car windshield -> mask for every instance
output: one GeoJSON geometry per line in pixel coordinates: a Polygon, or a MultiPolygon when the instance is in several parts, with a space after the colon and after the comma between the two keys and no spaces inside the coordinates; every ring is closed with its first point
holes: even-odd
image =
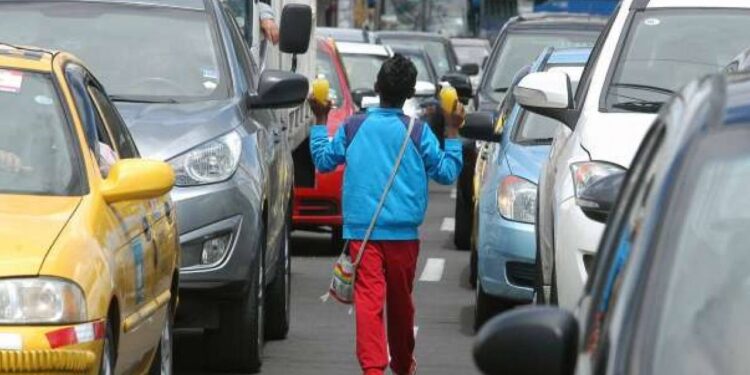
{"type": "Polygon", "coordinates": [[[454,45],[454,49],[460,64],[474,63],[481,66],[485,58],[489,55],[489,51],[486,47],[478,45],[454,45]]]}
{"type": "Polygon", "coordinates": [[[348,77],[351,90],[362,89],[373,89],[377,76],[382,64],[386,60],[385,56],[361,54],[344,54],[342,57],[346,72],[348,77]]]}
{"type": "Polygon", "coordinates": [[[750,35],[750,12],[741,10],[656,10],[639,13],[634,17],[632,29],[605,94],[606,109],[616,111],[657,113],[661,106],[676,91],[691,80],[704,75],[722,70],[739,54],[748,48],[748,40],[737,36],[750,35]]]}
{"type": "MultiPolygon", "coordinates": [[[[523,115],[518,128],[514,133],[514,142],[521,144],[536,145],[540,145],[551,144],[555,135],[562,123],[549,117],[540,115],[527,111],[523,111],[523,115]]],[[[559,65],[557,66],[549,66],[546,71],[560,71],[566,73],[570,78],[574,94],[578,87],[584,66],[563,66],[559,65]]]]}
{"type": "Polygon", "coordinates": [[[50,76],[43,74],[4,69],[0,69],[0,144],[0,194],[61,195],[80,195],[80,174],[74,163],[72,140],[69,127],[50,76]]]}
{"type": "Polygon", "coordinates": [[[316,76],[321,76],[329,81],[330,86],[329,95],[330,98],[336,107],[340,107],[343,103],[343,93],[339,79],[339,76],[332,60],[332,56],[318,49],[317,56],[316,76]]]}
{"type": "Polygon", "coordinates": [[[497,101],[502,100],[509,88],[516,73],[524,66],[533,61],[547,47],[562,48],[593,47],[599,32],[591,32],[571,32],[543,33],[513,32],[509,33],[500,50],[495,56],[486,73],[489,78],[484,82],[483,91],[497,101]]]}
{"type": "Polygon", "coordinates": [[[654,292],[659,300],[657,320],[651,327],[658,327],[654,332],[645,331],[645,339],[656,347],[651,352],[651,374],[676,375],[721,374],[746,374],[750,366],[750,359],[745,350],[750,339],[750,324],[746,321],[750,310],[750,252],[747,247],[750,242],[750,200],[747,195],[750,184],[750,154],[747,147],[750,134],[747,130],[729,130],[703,139],[698,147],[684,155],[694,155],[684,169],[686,178],[675,191],[667,216],[659,239],[656,265],[653,272],[660,290],[654,292]]]}
{"type": "Polygon", "coordinates": [[[427,64],[428,64],[423,55],[414,53],[404,54],[404,55],[411,60],[414,64],[417,70],[417,81],[424,81],[433,83],[437,79],[432,77],[431,76],[430,71],[427,64]]]}
{"type": "Polygon", "coordinates": [[[439,41],[433,41],[420,39],[406,38],[390,38],[381,40],[382,44],[391,46],[395,48],[410,48],[419,45],[425,50],[432,61],[438,77],[441,77],[455,68],[451,66],[448,49],[447,49],[446,45],[439,41]]]}
{"type": "Polygon", "coordinates": [[[0,25],[0,33],[4,42],[45,47],[71,52],[83,60],[106,87],[113,98],[123,98],[127,100],[162,101],[166,102],[214,98],[227,95],[225,75],[210,19],[205,12],[177,8],[126,4],[64,1],[60,2],[17,2],[1,3],[0,10],[4,17],[0,25]]]}

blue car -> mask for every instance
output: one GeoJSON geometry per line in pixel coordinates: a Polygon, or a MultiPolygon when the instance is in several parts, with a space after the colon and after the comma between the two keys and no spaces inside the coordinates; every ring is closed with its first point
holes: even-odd
{"type": "MultiPolygon", "coordinates": [[[[553,138],[558,131],[569,131],[557,121],[525,111],[515,101],[512,95],[507,95],[497,112],[479,112],[471,114],[461,132],[462,136],[488,142],[483,155],[487,160],[482,166],[485,170],[477,172],[481,179],[481,185],[477,208],[477,255],[476,316],[475,323],[477,328],[494,315],[510,307],[532,301],[534,292],[534,273],[536,251],[535,220],[537,185],[542,163],[547,159],[553,138]]],[[[515,84],[528,73],[547,71],[561,71],[567,73],[575,87],[591,52],[590,48],[562,49],[547,48],[532,65],[521,70],[514,79],[515,84]]]]}

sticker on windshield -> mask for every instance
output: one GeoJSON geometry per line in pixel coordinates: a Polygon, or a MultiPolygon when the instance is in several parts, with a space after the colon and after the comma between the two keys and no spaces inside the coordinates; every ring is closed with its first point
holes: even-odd
{"type": "Polygon", "coordinates": [[[656,26],[660,24],[661,22],[659,19],[655,18],[649,18],[644,21],[644,23],[645,25],[650,26],[656,26]]]}
{"type": "Polygon", "coordinates": [[[209,79],[217,80],[219,79],[219,75],[217,70],[216,69],[208,68],[204,68],[203,70],[202,68],[202,73],[203,77],[209,79]]]}
{"type": "Polygon", "coordinates": [[[18,71],[0,69],[0,92],[20,93],[23,81],[23,73],[18,71]]]}

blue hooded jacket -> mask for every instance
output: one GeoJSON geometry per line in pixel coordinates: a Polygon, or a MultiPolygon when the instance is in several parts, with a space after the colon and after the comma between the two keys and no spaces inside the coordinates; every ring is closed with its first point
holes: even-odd
{"type": "MultiPolygon", "coordinates": [[[[340,164],[346,163],[343,186],[343,235],[345,239],[363,239],[392,170],[408,128],[409,119],[400,109],[382,108],[369,108],[367,113],[352,116],[342,124],[332,139],[328,138],[327,128],[322,124],[312,127],[310,147],[315,166],[322,172],[331,172],[340,164]]],[[[378,219],[371,240],[414,240],[419,238],[418,228],[423,222],[428,200],[428,176],[445,185],[454,183],[462,170],[462,143],[456,139],[445,139],[445,150],[440,149],[439,142],[429,126],[420,120],[416,120],[410,142],[393,185],[378,219]]]]}

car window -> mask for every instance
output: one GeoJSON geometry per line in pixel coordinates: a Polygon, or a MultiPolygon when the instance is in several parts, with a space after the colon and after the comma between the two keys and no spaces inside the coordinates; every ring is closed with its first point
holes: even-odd
{"type": "Polygon", "coordinates": [[[0,194],[57,195],[61,196],[82,194],[83,183],[77,146],[59,96],[50,75],[10,69],[0,69],[0,112],[3,116],[0,120],[0,194]]]}
{"type": "Polygon", "coordinates": [[[134,158],[138,158],[139,154],[136,146],[131,136],[118,111],[110,101],[107,96],[98,86],[90,85],[88,88],[89,93],[97,108],[100,116],[104,121],[107,128],[112,139],[112,143],[119,157],[125,159],[134,158]]]}
{"type": "Polygon", "coordinates": [[[379,71],[386,57],[374,55],[356,54],[343,54],[342,58],[349,82],[351,90],[362,89],[373,89],[379,71]]]}
{"type": "Polygon", "coordinates": [[[239,27],[236,22],[234,17],[231,16],[231,12],[225,5],[224,9],[227,14],[225,14],[225,18],[229,24],[230,34],[234,48],[237,54],[240,65],[243,67],[241,76],[245,77],[250,87],[239,87],[240,90],[255,90],[257,84],[255,75],[257,74],[258,68],[247,44],[243,39],[239,27]]]}
{"type": "Polygon", "coordinates": [[[456,68],[451,66],[451,60],[449,56],[449,47],[439,41],[419,40],[404,38],[406,39],[393,39],[389,38],[381,40],[382,44],[391,46],[395,48],[412,48],[416,45],[421,46],[427,53],[430,58],[439,77],[441,77],[447,73],[454,70],[456,68]]]}
{"type": "Polygon", "coordinates": [[[581,108],[584,99],[589,89],[590,84],[604,44],[609,36],[616,18],[619,13],[620,5],[618,4],[612,15],[609,19],[603,31],[599,35],[593,48],[589,58],[584,68],[579,86],[581,88],[576,92],[575,99],[575,104],[576,108],[581,108]]]}
{"type": "Polygon", "coordinates": [[[334,106],[339,107],[343,104],[344,95],[339,78],[338,70],[336,70],[332,56],[328,53],[318,48],[317,55],[316,76],[321,76],[329,81],[330,86],[329,97],[333,102],[334,106]]]}
{"type": "Polygon", "coordinates": [[[97,144],[95,156],[96,157],[100,172],[103,178],[107,177],[110,170],[117,160],[121,158],[117,151],[111,134],[106,124],[105,115],[104,117],[103,112],[95,102],[92,93],[96,88],[90,83],[87,86],[87,90],[91,96],[90,101],[91,104],[95,109],[96,140],[97,144]]]}
{"type": "Polygon", "coordinates": [[[694,9],[666,9],[637,12],[634,16],[621,53],[603,95],[603,109],[607,111],[657,113],[662,105],[679,89],[693,79],[723,70],[734,58],[748,47],[748,43],[737,35],[750,35],[750,11],[737,9],[694,9]]]}

